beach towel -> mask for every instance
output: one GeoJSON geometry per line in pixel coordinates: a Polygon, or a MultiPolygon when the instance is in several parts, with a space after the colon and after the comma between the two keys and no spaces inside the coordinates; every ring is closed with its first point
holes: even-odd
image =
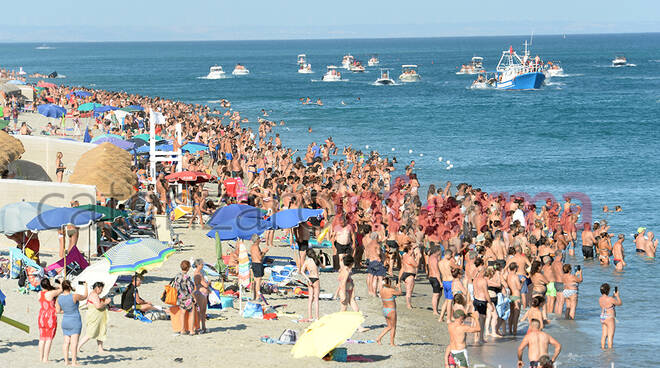
{"type": "Polygon", "coordinates": [[[502,294],[503,293],[498,293],[497,296],[498,302],[497,300],[496,310],[498,314],[498,315],[501,319],[506,320],[509,318],[510,312],[510,299],[502,294]]]}
{"type": "Polygon", "coordinates": [[[34,268],[36,272],[42,272],[42,267],[40,266],[33,260],[21,252],[21,250],[15,247],[9,248],[10,256],[10,266],[11,264],[10,272],[10,276],[13,280],[20,276],[21,264],[22,263],[26,266],[34,268]]]}
{"type": "Polygon", "coordinates": [[[106,308],[102,310],[98,309],[92,305],[87,305],[87,317],[86,322],[87,326],[86,333],[91,339],[95,339],[101,341],[105,341],[107,334],[107,330],[108,312],[106,308]]]}

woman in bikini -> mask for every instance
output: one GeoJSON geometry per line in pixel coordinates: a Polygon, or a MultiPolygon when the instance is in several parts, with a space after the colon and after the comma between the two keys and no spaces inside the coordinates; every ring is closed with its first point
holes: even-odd
{"type": "Polygon", "coordinates": [[[320,259],[313,249],[309,248],[306,252],[306,259],[301,268],[301,272],[308,280],[308,322],[319,318],[319,302],[320,286],[319,271],[320,259]],[[312,309],[314,309],[314,317],[312,314],[312,309]]]}
{"type": "Polygon", "coordinates": [[[66,168],[62,161],[63,156],[62,152],[57,152],[56,157],[56,171],[57,181],[61,183],[63,179],[63,175],[66,168]]]}
{"type": "Polygon", "coordinates": [[[402,257],[402,267],[400,272],[399,281],[399,285],[404,282],[406,290],[406,303],[408,308],[412,309],[411,299],[413,290],[414,289],[415,279],[419,263],[419,259],[413,247],[409,245],[405,248],[405,252],[402,257]]]}
{"type": "Polygon", "coordinates": [[[396,305],[395,300],[396,296],[402,295],[400,284],[397,284],[395,289],[392,284],[394,278],[390,277],[385,277],[380,291],[380,295],[382,304],[383,315],[386,321],[387,325],[376,340],[378,344],[381,344],[381,340],[387,332],[390,332],[390,345],[395,346],[394,339],[395,339],[397,318],[396,305]]]}
{"type": "Polygon", "coordinates": [[[209,292],[209,284],[205,278],[203,269],[204,265],[204,262],[200,257],[194,261],[193,281],[195,285],[194,297],[196,301],[201,328],[201,333],[207,333],[206,322],[206,311],[209,292]]]}
{"type": "Polygon", "coordinates": [[[339,283],[337,293],[339,297],[341,306],[340,311],[346,311],[349,306],[356,312],[359,312],[359,308],[354,297],[354,283],[351,275],[354,264],[354,259],[352,255],[349,254],[344,257],[342,265],[339,272],[338,279],[339,283]]]}
{"type": "Polygon", "coordinates": [[[612,348],[616,322],[616,316],[615,307],[622,305],[622,301],[619,295],[618,287],[615,287],[613,297],[609,297],[610,287],[609,283],[603,283],[600,288],[601,295],[599,299],[599,305],[601,309],[600,321],[602,326],[601,346],[602,350],[606,348],[606,342],[608,342],[608,348],[612,348]]]}
{"type": "Polygon", "coordinates": [[[547,292],[547,287],[548,281],[546,277],[540,272],[542,266],[540,261],[536,260],[532,262],[530,269],[530,278],[532,282],[533,289],[532,290],[532,297],[539,296],[544,296],[547,292]]]}
{"type": "Polygon", "coordinates": [[[564,285],[563,295],[566,305],[566,319],[575,319],[575,314],[578,301],[578,284],[583,281],[581,268],[578,265],[575,274],[571,273],[572,268],[570,264],[564,264],[562,269],[563,273],[562,277],[562,281],[564,285]]]}

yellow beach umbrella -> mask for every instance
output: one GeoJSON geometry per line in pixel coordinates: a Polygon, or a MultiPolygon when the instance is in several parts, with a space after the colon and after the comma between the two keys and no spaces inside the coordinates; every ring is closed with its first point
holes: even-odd
{"type": "Polygon", "coordinates": [[[364,322],[364,318],[361,312],[339,312],[324,316],[309,326],[305,332],[301,335],[291,351],[294,358],[313,357],[322,358],[335,348],[344,343],[351,337],[359,326],[364,322]]]}

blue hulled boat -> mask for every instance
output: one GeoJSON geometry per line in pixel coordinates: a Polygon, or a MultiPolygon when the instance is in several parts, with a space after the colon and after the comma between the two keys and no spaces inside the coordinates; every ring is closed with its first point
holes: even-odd
{"type": "Polygon", "coordinates": [[[527,44],[525,41],[525,51],[522,58],[514,51],[512,47],[507,51],[503,51],[502,55],[497,66],[494,87],[498,89],[524,90],[539,89],[542,85],[545,79],[545,75],[543,72],[543,64],[539,58],[531,59],[527,49],[527,44]]]}

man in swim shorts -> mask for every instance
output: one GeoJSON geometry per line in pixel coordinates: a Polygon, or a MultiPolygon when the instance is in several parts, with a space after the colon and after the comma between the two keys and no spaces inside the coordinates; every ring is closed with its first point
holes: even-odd
{"type": "Polygon", "coordinates": [[[484,271],[485,269],[482,264],[477,270],[473,281],[474,289],[474,298],[473,305],[478,314],[478,320],[480,328],[479,327],[480,332],[475,335],[475,343],[484,343],[483,333],[487,312],[488,304],[493,304],[489,297],[488,290],[487,281],[484,277],[484,271]]]}
{"type": "Polygon", "coordinates": [[[439,261],[438,258],[440,255],[440,248],[436,247],[432,247],[430,255],[427,258],[428,273],[429,281],[432,287],[432,311],[434,315],[438,315],[438,303],[443,289],[440,283],[440,273],[438,265],[439,261]]]}
{"type": "Polygon", "coordinates": [[[466,314],[461,310],[456,310],[453,314],[454,320],[448,324],[448,329],[450,340],[445,352],[445,366],[447,367],[451,366],[449,361],[453,361],[455,367],[465,368],[469,367],[468,353],[466,347],[466,337],[467,333],[477,333],[481,331],[481,327],[479,325],[475,326],[464,325],[466,314]]]}
{"type": "Polygon", "coordinates": [[[519,346],[517,351],[518,367],[521,368],[524,366],[522,361],[524,349],[528,347],[528,357],[530,361],[530,367],[540,367],[539,360],[542,356],[548,355],[548,349],[549,345],[554,345],[554,354],[552,358],[552,362],[555,362],[561,351],[561,344],[548,334],[540,330],[540,322],[536,319],[531,319],[528,332],[519,346]]]}
{"type": "Polygon", "coordinates": [[[262,262],[264,255],[268,252],[269,248],[267,246],[262,252],[260,245],[261,240],[258,235],[254,234],[251,239],[252,243],[250,250],[250,254],[252,262],[251,267],[254,279],[253,296],[254,300],[259,300],[261,296],[261,281],[264,275],[264,267],[262,262]]]}
{"type": "Polygon", "coordinates": [[[454,253],[450,248],[445,251],[444,257],[438,262],[438,266],[443,286],[445,299],[441,308],[440,321],[446,313],[448,321],[452,313],[452,302],[453,298],[452,289],[452,283],[453,277],[451,271],[455,268],[459,268],[459,267],[453,257],[454,253]]]}

